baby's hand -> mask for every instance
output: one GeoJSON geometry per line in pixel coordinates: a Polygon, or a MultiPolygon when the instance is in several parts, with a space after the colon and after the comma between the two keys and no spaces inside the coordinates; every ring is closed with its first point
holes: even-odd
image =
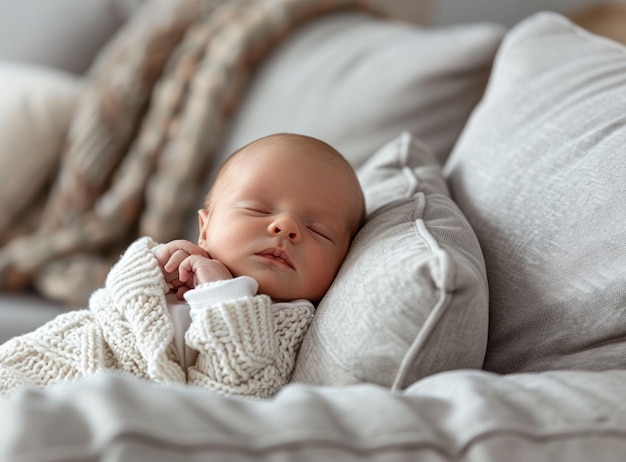
{"type": "Polygon", "coordinates": [[[154,254],[158,262],[166,282],[172,286],[174,291],[180,294],[178,298],[182,298],[182,293],[188,289],[193,287],[187,285],[185,281],[181,281],[179,275],[179,266],[185,259],[192,255],[202,256],[208,258],[209,256],[206,250],[199,246],[191,242],[184,240],[175,240],[158,247],[154,254]]]}
{"type": "Polygon", "coordinates": [[[193,288],[204,283],[217,281],[221,280],[232,279],[232,275],[228,269],[221,262],[217,260],[196,255],[190,255],[179,265],[179,278],[189,286],[188,281],[192,281],[193,288]]]}
{"type": "Polygon", "coordinates": [[[178,298],[182,300],[185,292],[199,284],[212,281],[232,278],[231,274],[223,264],[210,258],[208,252],[201,247],[186,240],[175,240],[161,246],[155,251],[155,256],[160,266],[166,282],[172,286],[178,298]]]}

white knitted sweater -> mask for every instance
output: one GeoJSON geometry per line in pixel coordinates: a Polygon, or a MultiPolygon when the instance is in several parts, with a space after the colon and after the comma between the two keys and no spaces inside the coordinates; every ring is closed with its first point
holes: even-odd
{"type": "Polygon", "coordinates": [[[165,297],[168,290],[160,269],[151,249],[158,244],[146,237],[134,241],[110,272],[104,287],[94,292],[89,301],[89,308],[62,314],[33,332],[12,339],[0,346],[0,395],[9,393],[19,387],[28,386],[41,387],[52,383],[90,377],[102,369],[111,369],[161,383],[185,383],[210,388],[221,393],[263,398],[273,395],[287,382],[293,369],[297,352],[312,318],[313,308],[309,302],[290,304],[288,308],[273,304],[267,295],[258,295],[217,302],[212,306],[192,307],[191,323],[185,335],[185,344],[198,352],[196,361],[186,372],[182,369],[169,346],[174,336],[174,328],[165,297]]]}

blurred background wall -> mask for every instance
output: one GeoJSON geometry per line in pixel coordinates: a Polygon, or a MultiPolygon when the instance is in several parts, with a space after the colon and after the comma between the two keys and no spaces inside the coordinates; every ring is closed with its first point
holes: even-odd
{"type": "MultiPolygon", "coordinates": [[[[0,60],[29,62],[61,69],[78,74],[85,72],[91,63],[93,57],[107,41],[146,0],[0,0],[0,60]]],[[[442,26],[458,23],[480,21],[494,21],[510,27],[526,17],[540,10],[551,10],[566,14],[606,2],[606,0],[369,0],[391,16],[423,25],[442,26]]],[[[593,31],[601,30],[607,35],[626,42],[626,0],[611,0],[620,4],[621,10],[603,9],[599,21],[587,15],[581,25],[593,31]],[[605,33],[610,28],[611,34],[605,33]]]]}
{"type": "MultiPolygon", "coordinates": [[[[441,25],[472,21],[495,21],[509,27],[532,13],[543,10],[549,10],[566,13],[588,6],[606,3],[602,0],[370,0],[376,5],[393,16],[422,24],[441,25]]],[[[625,4],[626,0],[616,0],[625,4]]]]}

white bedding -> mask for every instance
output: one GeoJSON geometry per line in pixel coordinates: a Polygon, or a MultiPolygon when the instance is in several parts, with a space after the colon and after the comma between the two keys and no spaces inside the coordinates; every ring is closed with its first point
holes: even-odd
{"type": "Polygon", "coordinates": [[[620,461],[626,453],[626,405],[622,394],[626,371],[586,372],[579,371],[499,376],[481,371],[464,370],[437,374],[418,382],[401,394],[370,384],[341,387],[314,387],[297,384],[289,385],[270,400],[225,398],[210,391],[175,385],[164,386],[106,373],[88,381],[49,387],[43,391],[20,391],[10,399],[0,399],[0,461],[49,461],[87,460],[180,461],[218,460],[239,461],[375,461],[532,461],[620,461]]]}

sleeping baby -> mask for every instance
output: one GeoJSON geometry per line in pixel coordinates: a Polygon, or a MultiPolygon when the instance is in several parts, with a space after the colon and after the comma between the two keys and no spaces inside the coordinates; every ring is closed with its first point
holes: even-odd
{"type": "Polygon", "coordinates": [[[316,138],[293,134],[275,134],[256,140],[232,154],[222,166],[199,214],[200,235],[197,244],[182,239],[159,245],[147,236],[132,243],[109,273],[104,287],[92,293],[88,309],[64,313],[33,332],[11,339],[0,347],[0,395],[24,386],[40,386],[92,376],[104,368],[163,383],[185,383],[206,387],[225,394],[265,398],[273,395],[289,380],[301,341],[313,317],[314,303],[322,297],[332,283],[364,218],[364,198],[352,166],[332,147],[316,138]]]}

